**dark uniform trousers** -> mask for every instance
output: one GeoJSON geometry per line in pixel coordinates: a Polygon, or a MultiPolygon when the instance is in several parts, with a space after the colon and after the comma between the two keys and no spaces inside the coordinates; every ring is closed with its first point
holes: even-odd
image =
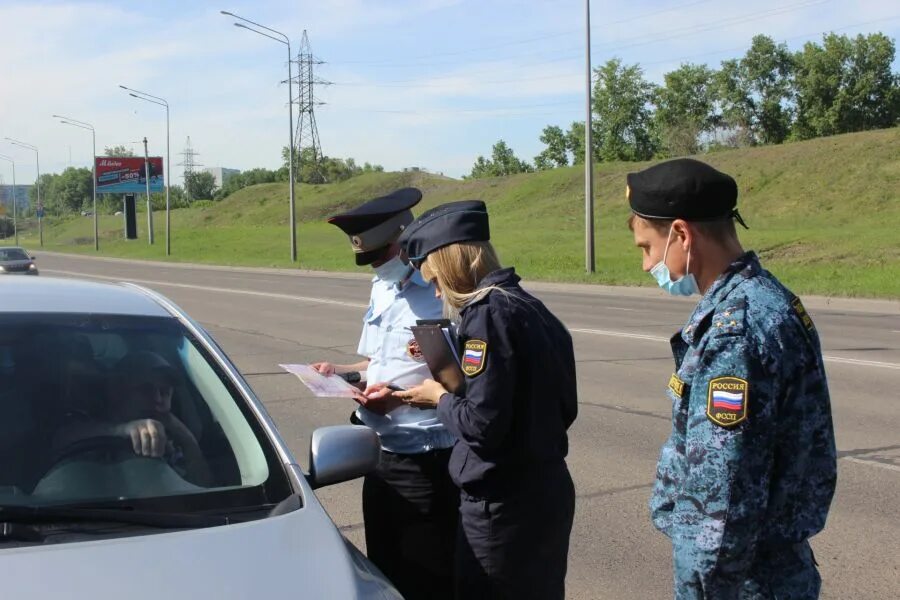
{"type": "Polygon", "coordinates": [[[461,600],[498,599],[520,599],[551,600],[564,598],[569,539],[574,517],[575,493],[573,482],[564,462],[532,471],[526,479],[515,482],[508,490],[491,495],[490,499],[471,496],[463,492],[460,505],[460,524],[457,541],[457,598],[461,600]]]}
{"type": "Polygon", "coordinates": [[[363,491],[363,506],[367,552],[369,558],[399,590],[406,600],[452,598],[454,545],[458,519],[458,490],[450,479],[447,466],[451,450],[445,449],[419,454],[395,454],[382,451],[380,464],[376,471],[365,477],[363,491]]]}
{"type": "Polygon", "coordinates": [[[749,578],[744,584],[740,594],[740,600],[813,600],[819,598],[821,581],[814,555],[808,540],[799,543],[782,545],[772,548],[761,548],[757,550],[755,560],[749,578]]]}

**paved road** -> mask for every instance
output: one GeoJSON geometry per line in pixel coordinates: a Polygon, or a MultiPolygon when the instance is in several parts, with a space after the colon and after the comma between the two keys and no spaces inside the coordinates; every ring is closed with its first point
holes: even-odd
{"type": "MultiPolygon", "coordinates": [[[[669,544],[650,526],[646,506],[659,447],[668,434],[670,405],[662,391],[673,368],[667,339],[688,317],[692,302],[662,296],[658,291],[537,285],[532,288],[573,331],[578,359],[580,415],[571,432],[570,466],[577,486],[577,510],[570,555],[569,596],[573,598],[645,599],[671,597],[669,544]]],[[[291,376],[279,373],[278,362],[353,361],[368,290],[367,279],[350,275],[324,275],[135,263],[42,254],[39,260],[43,275],[136,281],[160,291],[181,305],[217,338],[260,395],[297,456],[305,462],[310,432],[317,426],[345,422],[353,406],[342,400],[311,398],[291,376]]],[[[839,486],[826,531],[812,542],[824,577],[824,599],[883,599],[900,597],[900,302],[832,302],[810,299],[806,302],[823,339],[832,394],[840,460],[839,486]]],[[[359,481],[321,490],[325,506],[349,538],[363,547],[359,481]]]]}

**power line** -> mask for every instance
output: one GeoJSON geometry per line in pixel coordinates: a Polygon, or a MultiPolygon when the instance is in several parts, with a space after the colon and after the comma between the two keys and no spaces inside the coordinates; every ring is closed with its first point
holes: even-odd
{"type": "MultiPolygon", "coordinates": [[[[796,3],[778,8],[743,15],[671,30],[669,35],[661,37],[659,33],[642,36],[635,42],[617,46],[591,46],[599,50],[603,50],[607,53],[679,38],[722,27],[732,26],[766,18],[801,9],[828,3],[833,0],[803,0],[796,3]]],[[[374,87],[444,87],[432,82],[442,79],[452,80],[459,76],[447,75],[428,78],[428,82],[409,86],[400,84],[415,83],[421,79],[389,80],[378,83],[348,81],[335,83],[340,85],[374,87]]],[[[568,75],[525,77],[487,81],[482,83],[505,83],[564,78],[568,75]]],[[[566,55],[534,63],[534,67],[555,62],[573,61],[582,55],[578,54],[566,55]]],[[[499,72],[492,70],[484,70],[479,73],[499,72]]],[[[464,74],[460,76],[470,76],[475,72],[464,74]]],[[[502,72],[508,72],[510,68],[505,68],[502,72]]],[[[445,64],[459,64],[455,61],[445,64]]],[[[533,56],[531,53],[523,56],[533,56]]],[[[540,52],[537,56],[544,56],[540,52]]]]}
{"type": "MultiPolygon", "coordinates": [[[[395,88],[437,88],[446,87],[453,83],[439,84],[426,83],[420,84],[389,84],[373,83],[351,82],[334,82],[335,85],[362,87],[395,88]]],[[[491,84],[514,83],[526,81],[537,81],[559,79],[571,79],[575,75],[565,74],[554,75],[496,80],[479,80],[478,83],[491,84]]],[[[449,77],[446,79],[457,79],[460,77],[449,77]]]]}
{"type": "MultiPolygon", "coordinates": [[[[442,76],[428,77],[421,83],[414,83],[423,79],[398,80],[379,82],[360,82],[354,81],[334,82],[338,85],[354,87],[401,88],[439,88],[446,87],[456,80],[478,74],[498,72],[494,70],[485,70],[442,76]],[[439,81],[447,81],[444,85],[439,81]]],[[[779,39],[786,41],[808,38],[817,35],[846,30],[900,19],[900,15],[888,17],[813,32],[779,39]]],[[[679,57],[654,61],[641,61],[639,66],[646,66],[676,62],[731,52],[743,51],[749,46],[745,45],[679,57]]],[[[567,74],[513,78],[494,80],[478,80],[478,84],[502,84],[559,79],[573,79],[577,74],[567,74]]],[[[551,62],[559,62],[563,60],[574,60],[567,57],[547,60],[539,63],[530,63],[516,67],[520,69],[533,69],[551,62]]],[[[612,49],[619,50],[628,48],[634,45],[627,45],[612,49]]]]}
{"type": "MultiPolygon", "coordinates": [[[[619,46],[612,44],[596,44],[591,47],[598,50],[617,50],[674,39],[717,28],[737,25],[831,2],[833,0],[801,0],[801,1],[759,11],[754,11],[714,21],[658,32],[643,34],[636,43],[619,46]],[[659,36],[670,33],[665,37],[659,36]]],[[[419,60],[408,62],[397,62],[387,59],[376,61],[331,61],[330,64],[362,64],[379,65],[383,68],[393,68],[441,66],[458,64],[456,60],[432,62],[423,62],[419,60]]],[[[539,56],[546,55],[546,50],[501,57],[506,59],[539,56]]],[[[641,16],[610,23],[609,25],[635,20],[659,13],[669,12],[677,8],[672,8],[654,13],[647,13],[641,16]]],[[[565,56],[565,59],[581,57],[581,47],[572,47],[561,50],[579,53],[565,56]]],[[[707,0],[698,0],[687,5],[699,4],[707,0]]]]}
{"type": "MultiPolygon", "coordinates": [[[[848,30],[856,28],[900,19],[900,14],[895,16],[857,23],[837,28],[831,28],[814,32],[779,39],[779,41],[786,42],[809,38],[814,36],[848,30]]],[[[645,61],[640,63],[641,66],[664,64],[673,62],[677,62],[732,52],[741,51],[747,49],[747,45],[706,52],[678,58],[673,58],[654,61],[645,61]]]]}
{"type": "MultiPolygon", "coordinates": [[[[539,116],[543,114],[557,114],[559,113],[513,112],[522,109],[553,106],[575,105],[578,101],[573,100],[502,107],[497,107],[486,109],[437,109],[433,110],[401,109],[378,109],[364,108],[340,105],[334,105],[343,110],[382,114],[415,115],[438,114],[476,114],[503,116],[539,116]]],[[[786,42],[834,32],[843,31],[880,23],[900,20],[900,14],[888,17],[855,23],[839,27],[802,34],[780,39],[786,42]]],[[[707,52],[675,58],[638,63],[642,66],[684,61],[696,58],[729,52],[746,50],[747,44],[741,46],[707,52]]],[[[532,78],[521,78],[514,80],[505,80],[502,82],[534,80],[532,78]]]]}
{"type": "MultiPolygon", "coordinates": [[[[572,29],[549,34],[526,38],[495,44],[475,47],[449,52],[430,53],[418,55],[418,58],[431,58],[447,56],[458,56],[464,54],[476,53],[480,52],[552,39],[579,33],[581,29],[572,29]]],[[[689,2],[654,11],[639,14],[613,21],[608,21],[591,29],[598,29],[605,28],[630,22],[711,2],[715,0],[695,0],[689,2]]],[[[380,60],[352,61],[330,61],[340,64],[372,64],[391,63],[392,59],[382,59],[380,60]]]]}

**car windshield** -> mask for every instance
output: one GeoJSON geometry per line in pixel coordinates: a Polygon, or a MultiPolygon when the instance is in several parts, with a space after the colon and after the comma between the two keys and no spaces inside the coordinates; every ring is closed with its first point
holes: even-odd
{"type": "Polygon", "coordinates": [[[185,512],[243,510],[270,506],[290,496],[290,485],[275,450],[248,405],[205,348],[179,321],[174,318],[20,313],[0,315],[0,506],[41,506],[92,503],[130,504],[147,509],[185,512]]]}
{"type": "Polygon", "coordinates": [[[0,248],[0,262],[5,261],[9,261],[30,260],[30,258],[25,251],[19,248],[0,248]]]}

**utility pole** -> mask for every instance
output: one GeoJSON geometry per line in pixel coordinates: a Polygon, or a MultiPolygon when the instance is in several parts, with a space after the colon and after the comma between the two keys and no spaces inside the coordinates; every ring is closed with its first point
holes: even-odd
{"type": "Polygon", "coordinates": [[[166,236],[165,243],[167,257],[171,254],[171,214],[170,191],[171,163],[170,164],[169,106],[168,102],[163,98],[141,91],[119,85],[121,89],[128,91],[130,96],[145,101],[164,107],[166,111],[166,162],[165,171],[163,174],[165,185],[166,209],[166,236]]]}
{"type": "Polygon", "coordinates": [[[586,110],[585,133],[585,264],[586,272],[590,274],[595,272],[594,229],[593,190],[592,124],[592,107],[591,96],[592,78],[591,55],[590,20],[590,0],[585,0],[586,67],[586,110]]]}
{"type": "Polygon", "coordinates": [[[148,224],[148,238],[150,246],[154,244],[154,235],[150,183],[150,168],[147,142],[147,138],[143,137],[143,142],[145,153],[145,180],[147,200],[148,224]]]}

